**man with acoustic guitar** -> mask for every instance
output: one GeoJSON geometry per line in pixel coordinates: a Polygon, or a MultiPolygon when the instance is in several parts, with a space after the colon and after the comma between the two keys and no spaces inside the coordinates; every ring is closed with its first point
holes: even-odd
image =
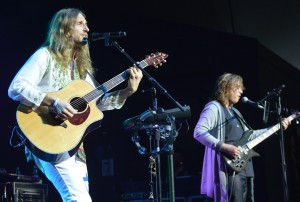
{"type": "MultiPolygon", "coordinates": [[[[237,109],[233,107],[239,100],[244,90],[244,86],[242,77],[236,74],[228,73],[224,73],[217,80],[211,101],[206,104],[202,112],[194,130],[194,138],[205,146],[205,151],[203,163],[201,185],[201,194],[205,194],[210,197],[210,201],[219,202],[254,202],[254,176],[253,165],[251,159],[255,155],[251,148],[242,148],[240,144],[235,144],[241,140],[250,141],[265,133],[269,129],[256,130],[252,131],[250,126],[246,123],[241,114],[237,109]],[[247,133],[243,132],[251,131],[247,133]]],[[[283,119],[282,123],[285,130],[289,125],[291,120],[283,119]]]]}
{"type": "Polygon", "coordinates": [[[87,40],[89,30],[84,12],[74,8],[69,8],[58,11],[52,18],[45,43],[31,56],[15,76],[8,90],[9,97],[21,103],[17,113],[17,117],[20,130],[27,138],[26,150],[27,156],[32,158],[41,170],[54,185],[64,201],[89,202],[91,198],[88,191],[87,170],[82,142],[86,133],[85,129],[90,129],[90,125],[94,126],[102,117],[101,111],[121,108],[127,98],[136,92],[143,75],[141,70],[135,66],[126,70],[127,88],[109,93],[105,85],[95,90],[93,79],[94,69],[90,58],[89,45],[87,40]],[[81,94],[88,90],[92,91],[80,98],[72,97],[81,94]],[[104,95],[99,101],[100,90],[104,95]],[[78,136],[74,135],[78,131],[82,131],[78,136]]]}

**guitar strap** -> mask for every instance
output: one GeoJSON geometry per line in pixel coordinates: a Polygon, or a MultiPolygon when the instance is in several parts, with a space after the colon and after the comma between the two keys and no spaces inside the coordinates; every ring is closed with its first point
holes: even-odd
{"type": "Polygon", "coordinates": [[[22,132],[18,125],[15,125],[13,128],[13,129],[10,139],[10,145],[13,147],[19,147],[23,145],[25,145],[27,139],[26,138],[22,132]],[[12,142],[13,136],[16,134],[18,137],[20,142],[17,144],[13,144],[12,142]]]}
{"type": "Polygon", "coordinates": [[[88,71],[85,72],[89,75],[93,82],[95,86],[100,86],[100,85],[96,80],[94,76],[88,71]]]}
{"type": "Polygon", "coordinates": [[[253,130],[251,126],[240,116],[238,112],[236,112],[236,109],[233,109],[233,111],[235,115],[238,119],[238,120],[247,126],[249,130],[253,130]]]}

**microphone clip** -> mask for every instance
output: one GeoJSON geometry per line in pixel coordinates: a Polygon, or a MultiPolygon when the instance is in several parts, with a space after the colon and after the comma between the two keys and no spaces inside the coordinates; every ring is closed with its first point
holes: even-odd
{"type": "Polygon", "coordinates": [[[105,46],[107,46],[111,45],[111,39],[114,38],[118,38],[125,37],[127,35],[126,32],[120,31],[116,32],[112,32],[100,33],[94,33],[96,32],[89,34],[89,40],[92,41],[100,40],[104,39],[105,41],[105,46]]]}
{"type": "Polygon", "coordinates": [[[264,98],[259,101],[259,103],[264,103],[262,102],[267,101],[271,99],[272,97],[273,99],[273,95],[274,95],[278,97],[280,96],[281,92],[285,86],[283,83],[282,85],[277,88],[270,90],[272,91],[267,92],[267,94],[264,98]]]}

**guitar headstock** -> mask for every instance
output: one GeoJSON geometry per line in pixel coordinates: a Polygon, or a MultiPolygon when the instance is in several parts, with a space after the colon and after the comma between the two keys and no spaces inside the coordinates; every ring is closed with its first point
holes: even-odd
{"type": "Polygon", "coordinates": [[[161,65],[167,61],[165,60],[168,56],[168,54],[160,52],[156,52],[158,53],[153,53],[149,55],[147,55],[144,61],[150,66],[155,66],[153,67],[158,68],[159,66],[163,66],[161,65]]]}

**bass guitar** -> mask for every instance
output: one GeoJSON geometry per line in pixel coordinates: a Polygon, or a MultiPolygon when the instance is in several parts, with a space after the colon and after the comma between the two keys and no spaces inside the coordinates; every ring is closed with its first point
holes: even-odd
{"type": "MultiPolygon", "coordinates": [[[[49,93],[50,96],[58,97],[62,100],[69,101],[72,107],[78,110],[78,114],[64,121],[60,119],[55,118],[55,114],[52,113],[49,107],[41,106],[35,110],[32,110],[31,107],[21,104],[18,107],[16,115],[18,125],[20,129],[18,135],[22,134],[26,139],[25,144],[31,151],[31,152],[44,161],[53,162],[57,160],[58,155],[67,152],[71,156],[75,154],[80,144],[89,132],[100,127],[100,122],[103,118],[103,114],[97,107],[97,99],[116,86],[126,80],[128,76],[126,70],[110,80],[95,88],[90,84],[83,80],[74,80],[61,90],[49,93]]],[[[159,67],[169,55],[161,52],[149,55],[138,64],[142,68],[149,66],[159,67]]]]}
{"type": "MultiPolygon", "coordinates": [[[[225,161],[226,165],[233,171],[237,172],[241,172],[246,166],[248,162],[252,157],[256,157],[260,155],[251,148],[253,148],[260,143],[269,137],[280,129],[280,125],[279,123],[273,126],[265,132],[261,134],[255,138],[253,140],[249,141],[248,140],[253,131],[249,130],[250,131],[245,131],[240,140],[233,143],[231,144],[237,146],[240,150],[241,152],[239,156],[235,158],[232,157],[227,154],[223,154],[221,155],[225,161]]],[[[288,117],[287,116],[287,121],[291,121],[298,117],[299,117],[300,113],[296,112],[288,117]]]]}

